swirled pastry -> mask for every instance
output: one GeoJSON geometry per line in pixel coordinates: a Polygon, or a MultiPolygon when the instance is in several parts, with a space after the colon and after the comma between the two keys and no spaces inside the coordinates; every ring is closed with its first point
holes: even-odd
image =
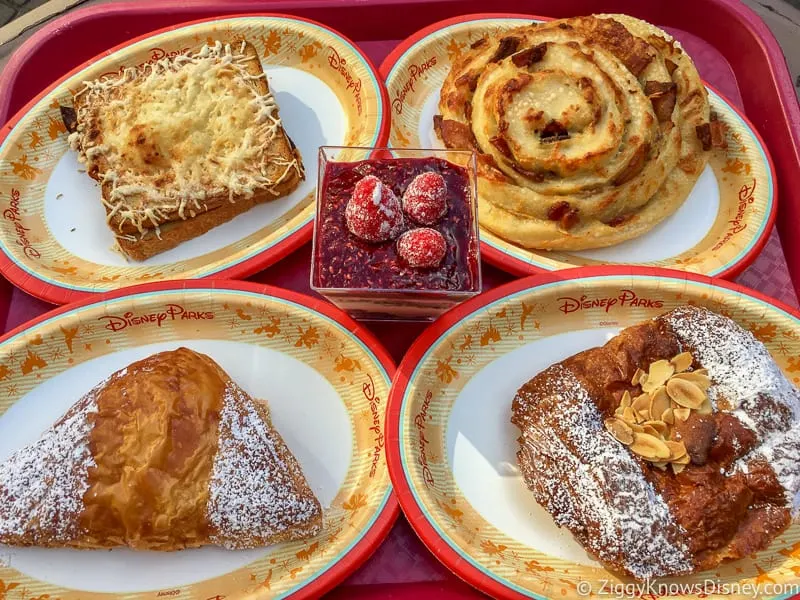
{"type": "Polygon", "coordinates": [[[234,548],[248,548],[315,535],[321,528],[322,511],[295,458],[271,423],[267,407],[251,398],[209,357],[184,348],[169,352],[162,352],[128,366],[94,388],[36,442],[17,451],[0,465],[0,543],[10,545],[91,548],[126,546],[136,549],[168,551],[213,544],[234,548]]]}
{"type": "MultiPolygon", "coordinates": [[[[481,225],[504,239],[527,248],[573,250],[608,246],[639,236],[678,209],[687,196],[706,164],[712,129],[707,93],[691,60],[672,37],[648,23],[623,15],[597,15],[533,24],[479,39],[453,66],[444,83],[434,127],[448,148],[475,148],[479,154],[479,196],[481,225]]],[[[719,138],[719,124],[714,129],[719,138]]]]}
{"type": "Polygon", "coordinates": [[[784,376],[762,343],[730,319],[702,308],[686,306],[625,330],[602,347],[587,350],[549,367],[520,388],[514,400],[512,420],[521,430],[518,460],[528,486],[559,526],[568,528],[585,549],[611,569],[640,579],[681,574],[712,568],[722,562],[742,558],[767,547],[794,519],[800,506],[800,394],[784,376]]]}

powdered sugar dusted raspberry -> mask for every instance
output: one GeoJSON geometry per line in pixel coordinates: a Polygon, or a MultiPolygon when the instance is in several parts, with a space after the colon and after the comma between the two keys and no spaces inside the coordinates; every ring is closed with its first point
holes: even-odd
{"type": "Polygon", "coordinates": [[[293,533],[288,539],[316,534],[320,528],[321,507],[306,485],[300,468],[270,423],[265,412],[261,414],[253,401],[234,382],[228,382],[219,425],[219,447],[213,463],[208,506],[208,518],[216,533],[211,538],[215,543],[231,548],[239,548],[263,545],[266,540],[285,534],[291,529],[293,533]]]}
{"type": "Polygon", "coordinates": [[[95,466],[89,442],[92,425],[89,415],[97,411],[95,399],[98,386],[74,406],[36,442],[15,452],[0,467],[0,542],[15,545],[25,542],[40,545],[50,545],[70,542],[81,534],[79,523],[80,515],[84,508],[83,496],[88,489],[88,468],[95,466]]]}
{"type": "Polygon", "coordinates": [[[407,187],[402,198],[403,209],[409,216],[417,222],[424,225],[433,225],[444,216],[447,210],[447,188],[444,178],[438,173],[430,171],[416,176],[407,187]]]}
{"type": "Polygon", "coordinates": [[[555,399],[556,412],[529,407],[538,401],[523,387],[517,395],[522,434],[519,459],[529,487],[533,490],[537,500],[553,515],[557,524],[568,528],[582,541],[587,549],[601,560],[614,563],[622,555],[626,570],[639,579],[691,572],[693,565],[688,550],[681,540],[685,533],[675,522],[665,501],[645,478],[642,468],[628,450],[605,430],[601,416],[587,392],[572,372],[558,364],[547,370],[547,389],[540,395],[555,399]],[[590,527],[592,535],[583,534],[590,527]]]}
{"type": "Polygon", "coordinates": [[[786,492],[787,504],[795,516],[800,510],[800,394],[784,375],[763,344],[750,332],[745,330],[732,320],[703,308],[684,306],[676,309],[666,315],[665,320],[685,348],[690,350],[708,372],[713,384],[707,394],[718,406],[730,411],[743,423],[757,434],[760,444],[733,466],[733,470],[747,471],[748,462],[761,457],[771,465],[786,492]]]}
{"type": "Polygon", "coordinates": [[[374,243],[387,241],[397,236],[403,227],[404,221],[400,203],[393,191],[375,176],[366,176],[355,184],[352,195],[345,208],[345,218],[347,227],[350,232],[363,240],[374,243]]]}
{"type": "Polygon", "coordinates": [[[438,266],[445,256],[447,249],[445,240],[441,233],[433,229],[427,228],[418,228],[406,232],[398,238],[397,247],[398,255],[411,266],[417,268],[430,268],[438,266]]]}

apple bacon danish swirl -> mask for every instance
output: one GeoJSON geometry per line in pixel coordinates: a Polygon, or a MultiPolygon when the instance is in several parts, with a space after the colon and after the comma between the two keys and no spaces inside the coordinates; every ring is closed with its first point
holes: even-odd
{"type": "Polygon", "coordinates": [[[479,39],[464,56],[455,62],[443,86],[434,128],[448,148],[475,148],[479,155],[479,196],[481,225],[504,239],[527,248],[573,250],[608,246],[639,236],[678,209],[688,195],[706,163],[713,135],[721,139],[721,123],[711,122],[707,93],[690,58],[668,34],[645,22],[623,15],[597,15],[533,24],[479,39]]]}
{"type": "Polygon", "coordinates": [[[313,536],[321,530],[322,510],[293,455],[271,423],[268,408],[250,397],[209,357],[185,348],[155,354],[113,374],[83,397],[35,443],[19,450],[0,465],[0,543],[9,545],[90,548],[126,546],[139,550],[169,551],[206,545],[249,548],[313,536]]]}
{"type": "Polygon", "coordinates": [[[730,319],[699,307],[682,306],[653,320],[625,329],[603,347],[586,350],[546,369],[520,388],[513,402],[513,421],[521,430],[518,461],[529,489],[560,526],[568,528],[584,548],[609,568],[640,579],[681,574],[712,568],[724,561],[742,558],[767,547],[795,518],[800,507],[800,394],[788,381],[761,342],[730,319]]]}

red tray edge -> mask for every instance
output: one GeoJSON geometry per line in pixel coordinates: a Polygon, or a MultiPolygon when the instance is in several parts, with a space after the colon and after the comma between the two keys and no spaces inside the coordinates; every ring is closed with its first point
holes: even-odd
{"type": "MultiPolygon", "coordinates": [[[[800,175],[800,106],[797,101],[793,83],[782,51],[771,31],[756,13],[737,0],[703,0],[707,6],[726,13],[741,24],[747,32],[757,40],[769,67],[768,71],[774,90],[772,105],[780,107],[781,119],[770,119],[769,126],[762,124],[759,129],[773,155],[782,194],[778,218],[776,222],[784,255],[794,288],[800,297],[800,239],[793,235],[793,223],[800,221],[800,189],[787,184],[791,173],[800,175]]],[[[14,52],[0,75],[0,123],[8,122],[13,86],[22,76],[27,60],[39,51],[46,41],[63,34],[70,29],[112,14],[124,15],[173,14],[181,21],[180,17],[201,10],[223,13],[269,11],[305,12],[311,10],[329,11],[358,4],[374,10],[403,6],[412,11],[411,5],[426,5],[429,0],[372,0],[362,3],[355,0],[268,0],[261,2],[246,1],[220,3],[210,0],[164,0],[159,2],[125,2],[99,5],[78,9],[55,19],[36,32],[14,52]]],[[[609,9],[623,9],[627,0],[608,0],[609,9]]],[[[0,303],[0,315],[8,315],[7,298],[1,298],[0,303]]],[[[456,5],[460,0],[439,0],[437,4],[450,8],[456,5]]],[[[746,77],[734,68],[738,82],[747,82],[746,77]]],[[[562,8],[553,6],[554,12],[562,12],[562,8]]],[[[747,105],[747,99],[743,93],[743,100],[747,105]]]]}
{"type": "MultiPolygon", "coordinates": [[[[58,18],[44,26],[21,45],[11,56],[6,66],[0,74],[0,124],[4,124],[10,116],[8,112],[13,84],[22,75],[28,55],[36,52],[46,38],[57,35],[81,22],[92,20],[101,14],[134,12],[145,13],[153,11],[181,13],[202,6],[214,5],[214,1],[163,0],[157,3],[123,2],[111,5],[101,5],[80,9],[58,18]]],[[[778,99],[782,109],[782,119],[787,127],[792,147],[783,149],[788,156],[781,166],[785,168],[787,161],[795,176],[800,176],[800,107],[797,102],[793,83],[782,52],[774,36],[757,14],[747,7],[731,0],[711,0],[745,23],[761,43],[769,63],[778,99]]],[[[794,240],[791,234],[794,218],[788,219],[785,213],[778,223],[782,244],[793,283],[800,296],[800,240],[794,240]]],[[[0,318],[5,332],[12,287],[9,282],[0,279],[0,318]]],[[[279,11],[288,3],[280,1],[246,7],[239,3],[231,3],[229,7],[237,7],[236,12],[263,10],[279,11]]],[[[332,4],[323,0],[296,0],[292,5],[297,7],[314,8],[332,4]]],[[[405,4],[421,4],[426,0],[380,0],[376,3],[387,7],[405,4]]],[[[800,218],[800,190],[793,197],[794,203],[782,202],[783,206],[792,205],[792,216],[800,218]]],[[[375,593],[382,596],[389,590],[382,586],[375,586],[383,588],[375,593]]],[[[413,595],[419,596],[420,589],[406,589],[413,595]]],[[[348,0],[333,0],[338,4],[345,4],[348,0]]],[[[790,187],[784,183],[783,189],[790,187]]],[[[414,586],[399,586],[405,588],[414,586]]]]}

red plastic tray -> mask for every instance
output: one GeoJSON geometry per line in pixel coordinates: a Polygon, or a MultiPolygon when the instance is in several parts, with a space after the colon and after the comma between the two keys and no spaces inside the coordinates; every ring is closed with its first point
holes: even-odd
{"type": "MultiPolygon", "coordinates": [[[[800,291],[800,237],[793,233],[794,224],[800,221],[800,110],[785,60],[773,35],[757,15],[736,0],[604,0],[493,0],[492,12],[524,13],[560,17],[597,12],[622,12],[646,19],[671,31],[693,56],[703,78],[743,109],[765,140],[774,158],[781,192],[777,225],[782,244],[774,236],[756,263],[739,278],[740,282],[796,306],[795,290],[800,291]]],[[[356,42],[377,65],[403,38],[434,22],[462,14],[486,12],[485,0],[275,0],[271,1],[151,0],[100,5],[74,11],[47,24],[20,46],[0,75],[0,124],[4,122],[49,84],[90,57],[131,38],[176,23],[213,16],[254,12],[275,12],[306,17],[329,25],[356,42]]],[[[480,598],[441,566],[413,536],[407,523],[402,518],[372,559],[330,598],[480,598]]],[[[309,245],[251,279],[308,293],[309,245]]],[[[0,321],[4,332],[52,308],[0,281],[0,321]]],[[[373,324],[369,326],[398,362],[424,326],[373,324]]],[[[512,277],[484,264],[484,283],[487,288],[509,281],[512,277]]]]}

